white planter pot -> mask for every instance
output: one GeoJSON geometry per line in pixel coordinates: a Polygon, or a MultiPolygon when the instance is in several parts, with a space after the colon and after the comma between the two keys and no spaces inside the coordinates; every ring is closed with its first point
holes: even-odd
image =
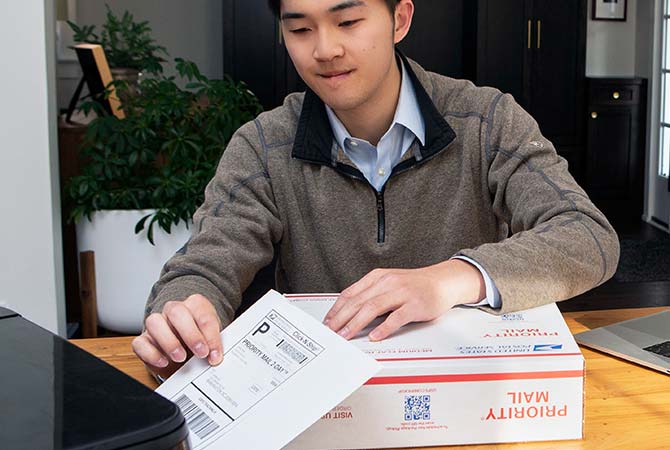
{"type": "Polygon", "coordinates": [[[98,323],[104,328],[126,334],[139,334],[142,329],[144,308],[152,286],[156,281],[165,262],[179,250],[190,237],[190,231],[184,223],[172,227],[170,235],[166,233],[155,224],[154,229],[154,247],[149,242],[146,235],[147,229],[138,234],[134,234],[135,224],[152,210],[110,210],[94,212],[91,221],[83,217],[76,226],[78,252],[93,250],[95,254],[95,265],[98,323]]]}

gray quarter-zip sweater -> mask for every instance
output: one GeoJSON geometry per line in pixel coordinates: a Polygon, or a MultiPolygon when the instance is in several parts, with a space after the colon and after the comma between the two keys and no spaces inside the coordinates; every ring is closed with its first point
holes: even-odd
{"type": "Polygon", "coordinates": [[[608,280],[616,270],[619,254],[618,239],[610,224],[569,174],[566,161],[557,155],[551,142],[543,137],[535,121],[507,94],[425,71],[413,61],[405,60],[426,127],[425,146],[416,141],[394,169],[382,192],[375,191],[335,142],[323,103],[312,91],[289,95],[282,106],[262,114],[236,131],[222,157],[215,176],[206,188],[204,203],[195,214],[191,240],[166,264],[148,300],[146,314],[159,311],[168,300],[182,300],[195,293],[205,295],[215,306],[225,327],[233,318],[243,293],[259,269],[269,264],[277,251],[276,283],[281,293],[339,292],[375,268],[420,268],[443,261],[457,254],[468,256],[483,266],[500,291],[503,306],[495,313],[504,313],[570,298],[608,280]]]}

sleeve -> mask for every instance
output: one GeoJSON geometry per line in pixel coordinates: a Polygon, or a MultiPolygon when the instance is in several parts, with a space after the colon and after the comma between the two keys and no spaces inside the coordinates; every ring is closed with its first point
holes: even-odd
{"type": "Polygon", "coordinates": [[[483,278],[485,286],[485,298],[479,302],[474,304],[465,304],[462,306],[473,307],[488,305],[494,309],[500,308],[501,301],[499,292],[493,281],[486,271],[482,266],[472,259],[464,256],[457,256],[451,259],[459,259],[469,263],[479,270],[483,278]]]}
{"type": "Polygon", "coordinates": [[[487,186],[491,196],[494,214],[508,229],[508,238],[496,243],[488,243],[472,249],[461,250],[458,254],[471,258],[479,263],[491,277],[499,291],[502,304],[500,309],[483,308],[498,314],[524,309],[570,298],[603,283],[615,273],[619,257],[619,244],[617,235],[605,216],[598,210],[568,172],[567,162],[557,154],[551,142],[543,137],[535,120],[518,105],[509,94],[499,94],[493,101],[487,126],[483,128],[482,137],[487,176],[487,186]]]}
{"type": "Polygon", "coordinates": [[[256,273],[272,261],[275,244],[279,242],[283,231],[272,188],[256,127],[251,121],[239,129],[231,139],[220,161],[215,175],[206,188],[204,202],[194,215],[191,239],[164,266],[147,302],[145,313],[160,312],[167,301],[181,301],[194,294],[202,294],[213,303],[224,327],[231,322],[241,302],[243,292],[248,287],[256,273]]]}

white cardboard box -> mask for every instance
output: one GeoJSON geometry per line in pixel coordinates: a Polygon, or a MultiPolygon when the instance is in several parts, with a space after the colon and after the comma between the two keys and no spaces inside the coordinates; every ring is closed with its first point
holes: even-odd
{"type": "MultiPolygon", "coordinates": [[[[555,304],[498,317],[472,308],[455,308],[434,322],[409,325],[382,342],[371,343],[366,336],[371,327],[352,341],[383,364],[381,372],[290,443],[287,449],[350,449],[580,439],[583,433],[584,359],[555,304]]],[[[285,296],[291,301],[321,321],[337,297],[331,294],[285,296]]]]}

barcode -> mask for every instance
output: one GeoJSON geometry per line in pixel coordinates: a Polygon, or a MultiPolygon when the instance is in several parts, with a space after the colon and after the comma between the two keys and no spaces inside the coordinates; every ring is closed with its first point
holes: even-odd
{"type": "Polygon", "coordinates": [[[281,350],[288,356],[298,363],[301,364],[306,358],[305,354],[301,352],[293,346],[288,342],[283,340],[276,346],[281,350]]]}
{"type": "Polygon", "coordinates": [[[219,425],[215,422],[204,412],[197,406],[186,395],[182,395],[175,402],[182,412],[185,418],[189,430],[195,434],[200,440],[204,440],[209,435],[218,429],[219,425]]]}

